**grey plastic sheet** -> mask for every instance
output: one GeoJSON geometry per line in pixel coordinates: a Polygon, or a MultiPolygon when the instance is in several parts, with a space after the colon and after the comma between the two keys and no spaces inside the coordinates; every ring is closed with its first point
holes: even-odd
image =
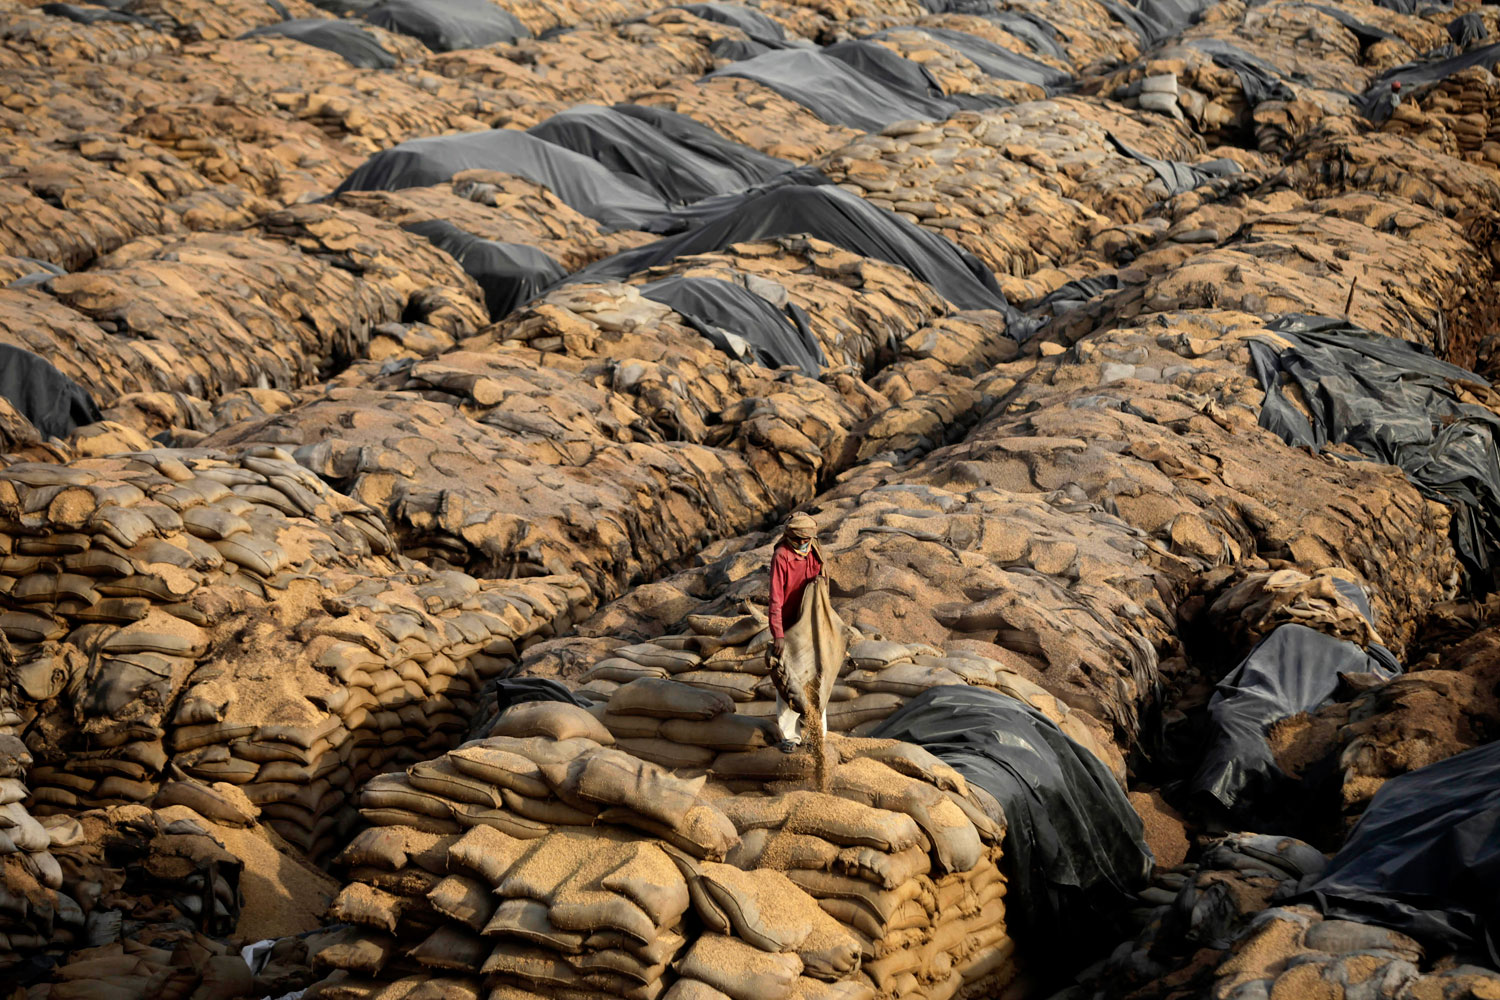
{"type": "Polygon", "coordinates": [[[668,211],[669,205],[645,182],[633,176],[615,173],[588,157],[521,131],[497,128],[488,131],[410,140],[375,154],[343,181],[335,191],[390,190],[439,184],[468,169],[485,169],[513,174],[546,187],[568,205],[612,230],[636,228],[668,211]]]}
{"type": "Polygon", "coordinates": [[[912,28],[887,29],[875,37],[879,37],[894,31],[915,30],[955,48],[987,75],[997,79],[1014,80],[1040,86],[1050,94],[1073,81],[1071,74],[1012,51],[980,37],[954,29],[921,26],[912,28]]]}
{"type": "Polygon", "coordinates": [[[1380,75],[1357,101],[1361,112],[1372,121],[1378,123],[1388,119],[1396,104],[1392,97],[1392,84],[1399,81],[1401,99],[1417,96],[1461,70],[1475,66],[1491,67],[1500,61],[1500,42],[1436,61],[1398,67],[1380,75]]]}
{"type": "Polygon", "coordinates": [[[396,57],[379,44],[375,37],[351,21],[328,19],[294,19],[257,27],[240,37],[283,36],[336,53],[341,56],[351,65],[362,68],[381,69],[394,68],[397,64],[396,57]]]}
{"type": "Polygon", "coordinates": [[[568,280],[614,281],[686,255],[717,252],[734,243],[797,234],[808,234],[856,253],[905,267],[960,308],[998,310],[1007,316],[1009,336],[1021,341],[1030,336],[1041,323],[1024,318],[1007,302],[992,272],[978,258],[938,236],[837,187],[827,184],[818,186],[783,186],[724,201],[716,214],[702,218],[692,229],[593,263],[568,280]]]}
{"type": "Polygon", "coordinates": [[[1259,422],[1289,443],[1317,448],[1334,443],[1348,443],[1368,458],[1399,467],[1423,494],[1447,504],[1451,511],[1450,535],[1475,591],[1495,590],[1496,555],[1500,550],[1500,417],[1482,407],[1460,401],[1455,385],[1466,382],[1488,385],[1480,376],[1438,359],[1417,345],[1370,333],[1339,319],[1291,315],[1270,325],[1288,343],[1284,348],[1267,340],[1250,342],[1253,367],[1266,393],[1259,422]],[[1281,391],[1286,383],[1297,387],[1310,412],[1303,414],[1281,391]]]}
{"type": "Polygon", "coordinates": [[[1232,813],[1254,817],[1273,795],[1284,790],[1289,778],[1277,765],[1266,735],[1275,722],[1329,703],[1338,689],[1340,674],[1374,674],[1386,680],[1402,672],[1399,664],[1385,647],[1373,644],[1369,649],[1298,624],[1284,624],[1267,636],[1219,683],[1209,704],[1210,740],[1190,785],[1192,791],[1209,796],[1232,813]]]}
{"type": "Polygon", "coordinates": [[[444,220],[430,220],[403,225],[404,229],[422,236],[454,258],[482,289],[490,318],[497,321],[563,279],[567,273],[556,261],[535,247],[482,239],[444,220]]]}
{"type": "Polygon", "coordinates": [[[1105,765],[1068,737],[1050,719],[1024,703],[994,690],[967,686],[939,686],[911,699],[870,734],[872,738],[905,740],[927,749],[998,800],[1007,825],[1001,854],[1010,888],[1007,898],[1008,918],[1028,940],[1028,953],[1044,954],[1067,951],[1080,933],[1088,934],[1095,922],[1106,922],[1114,909],[1128,905],[1150,871],[1154,859],[1145,841],[1142,821],[1105,765]]]}
{"type": "Polygon", "coordinates": [[[530,37],[530,32],[512,13],[489,0],[382,0],[358,13],[367,21],[385,29],[417,38],[433,51],[449,51],[481,47],[497,43],[508,43],[530,37]]]}
{"type": "Polygon", "coordinates": [[[21,348],[0,344],[0,394],[45,437],[66,437],[77,428],[103,419],[98,407],[87,390],[61,372],[43,357],[21,348]]]}
{"type": "Polygon", "coordinates": [[[1328,916],[1391,927],[1428,943],[1500,966],[1500,742],[1493,742],[1390,780],[1379,789],[1347,840],[1320,877],[1303,882],[1304,898],[1316,904],[1328,916]]]}
{"type": "Polygon", "coordinates": [[[826,362],[824,352],[811,331],[806,314],[792,302],[782,309],[746,287],[719,279],[681,276],[673,276],[647,285],[641,289],[642,296],[673,308],[720,350],[743,361],[771,368],[794,366],[810,377],[817,378],[826,362]]]}

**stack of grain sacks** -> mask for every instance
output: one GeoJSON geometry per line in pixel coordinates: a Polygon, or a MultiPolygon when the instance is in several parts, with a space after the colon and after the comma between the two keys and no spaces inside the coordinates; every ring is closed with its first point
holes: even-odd
{"type": "Polygon", "coordinates": [[[822,775],[809,753],[787,755],[764,745],[766,723],[734,715],[727,695],[651,677],[620,688],[603,717],[626,732],[633,720],[705,743],[714,768],[660,766],[635,753],[673,740],[612,735],[592,711],[555,701],[520,704],[500,715],[492,735],[365,786],[360,812],[370,824],[340,856],[351,878],[329,915],[348,926],[329,931],[313,950],[314,963],[333,971],[310,995],[332,1000],[441,995],[527,1000],[537,996],[760,1000],[894,996],[942,998],[985,990],[998,994],[1015,976],[998,863],[1004,821],[995,802],[929,754],[906,744],[830,736],[822,775]]]}
{"type": "Polygon", "coordinates": [[[255,811],[219,782],[237,785],[278,831],[308,853],[326,852],[344,840],[345,789],[391,764],[450,747],[469,729],[477,689],[514,662],[518,646],[570,624],[584,592],[571,577],[482,584],[461,573],[437,572],[398,556],[378,514],[338,493],[274,448],[238,454],[163,450],[61,465],[13,465],[0,472],[0,628],[15,654],[17,724],[35,755],[28,802],[38,816],[154,800],[165,777],[196,791],[174,790],[170,801],[189,803],[215,820],[255,811]]]}

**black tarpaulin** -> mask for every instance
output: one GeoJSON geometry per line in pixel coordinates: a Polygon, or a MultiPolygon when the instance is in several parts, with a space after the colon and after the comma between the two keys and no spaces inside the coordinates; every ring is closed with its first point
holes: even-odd
{"type": "Polygon", "coordinates": [[[40,9],[45,15],[61,17],[83,24],[93,24],[110,22],[139,24],[154,28],[156,24],[147,18],[133,13],[111,9],[107,7],[56,2],[43,4],[40,9]]]}
{"type": "Polygon", "coordinates": [[[417,38],[433,51],[448,51],[481,47],[497,43],[510,43],[530,36],[529,30],[509,11],[488,0],[383,0],[359,12],[362,18],[382,28],[417,38]]]}
{"type": "Polygon", "coordinates": [[[993,11],[983,15],[987,20],[1027,43],[1035,52],[1064,60],[1068,58],[1058,31],[1042,17],[1029,11],[993,11]]]}
{"type": "Polygon", "coordinates": [[[1193,39],[1188,44],[1211,57],[1216,64],[1235,73],[1239,79],[1244,96],[1252,108],[1262,102],[1270,100],[1289,101],[1295,99],[1295,94],[1283,80],[1280,70],[1237,46],[1214,39],[1193,39]]]}
{"type": "Polygon", "coordinates": [[[566,276],[566,271],[551,257],[531,246],[487,240],[475,236],[444,220],[430,220],[403,225],[403,229],[424,237],[455,259],[483,290],[487,308],[492,319],[500,319],[566,276]]]}
{"type": "Polygon", "coordinates": [[[644,122],[679,146],[685,147],[699,156],[729,168],[737,173],[745,186],[765,181],[796,167],[791,161],[770,155],[730,139],[688,116],[661,108],[628,103],[615,104],[613,110],[644,122]]]}
{"type": "Polygon", "coordinates": [[[1461,70],[1474,66],[1490,67],[1500,60],[1500,43],[1479,48],[1439,61],[1398,67],[1380,76],[1357,101],[1361,111],[1368,119],[1378,123],[1389,117],[1396,103],[1391,100],[1392,84],[1399,81],[1401,98],[1406,99],[1419,95],[1429,88],[1461,70]]]}
{"type": "Polygon", "coordinates": [[[826,185],[832,182],[815,167],[805,166],[795,168],[775,175],[767,180],[738,192],[710,197],[687,206],[676,208],[642,226],[645,231],[660,235],[677,234],[719,218],[747,200],[781,187],[826,185]]]}
{"type": "Polygon", "coordinates": [[[736,192],[763,178],[761,154],[742,146],[745,155],[736,155],[728,139],[713,150],[714,156],[704,155],[643,119],[615,109],[592,105],[579,105],[550,117],[527,131],[532,135],[590,158],[615,173],[637,177],[669,205],[687,204],[715,195],[736,192]]]}
{"type": "Polygon", "coordinates": [[[1193,189],[1213,179],[1242,173],[1242,168],[1234,161],[1224,157],[1198,164],[1188,164],[1178,161],[1164,161],[1149,156],[1128,146],[1111,133],[1107,133],[1108,139],[1122,154],[1148,166],[1160,177],[1171,195],[1176,195],[1193,189]]]}
{"type": "Polygon", "coordinates": [[[1259,422],[1289,443],[1317,448],[1332,443],[1348,443],[1366,457],[1399,467],[1423,494],[1447,504],[1451,510],[1450,536],[1476,591],[1495,589],[1495,554],[1500,546],[1500,418],[1486,408],[1459,401],[1454,383],[1489,383],[1473,373],[1437,359],[1422,347],[1359,329],[1342,320],[1294,315],[1281,318],[1269,327],[1290,343],[1285,348],[1268,341],[1251,341],[1252,364],[1266,393],[1259,422]],[[1282,384],[1295,384],[1310,411],[1311,421],[1282,394],[1282,384]]]}
{"type": "Polygon", "coordinates": [[[674,9],[679,9],[700,18],[738,28],[752,41],[771,49],[787,47],[789,43],[781,26],[759,10],[738,4],[718,3],[694,3],[678,5],[674,9]]]}
{"type": "Polygon", "coordinates": [[[1446,29],[1454,45],[1463,51],[1487,40],[1489,36],[1488,30],[1481,15],[1476,11],[1470,11],[1448,22],[1446,29]]]}
{"type": "Polygon", "coordinates": [[[603,259],[576,273],[570,280],[615,281],[685,255],[717,252],[734,243],[804,233],[858,253],[904,267],[960,308],[998,310],[1007,315],[1009,335],[1022,341],[1036,330],[1007,303],[992,272],[974,256],[942,238],[837,187],[827,184],[813,187],[785,186],[725,201],[721,210],[687,231],[603,259]]]}
{"type": "Polygon", "coordinates": [[[1388,650],[1376,644],[1367,649],[1295,623],[1280,626],[1262,641],[1219,684],[1209,704],[1211,737],[1190,788],[1211,797],[1233,812],[1250,812],[1288,778],[1277,765],[1266,736],[1275,721],[1313,710],[1328,702],[1339,688],[1339,674],[1375,674],[1385,679],[1400,674],[1400,667],[1388,650]]]}
{"type": "Polygon", "coordinates": [[[440,184],[463,170],[486,169],[517,175],[549,189],[568,205],[611,229],[636,228],[667,211],[667,204],[637,178],[614,173],[587,157],[518,130],[496,129],[488,131],[410,140],[375,154],[343,181],[335,191],[390,190],[440,184]]]}
{"type": "Polygon", "coordinates": [[[892,28],[877,34],[876,38],[894,31],[908,30],[921,32],[956,49],[989,77],[1030,83],[1042,87],[1050,93],[1070,82],[1072,78],[1070,74],[1012,51],[980,37],[958,30],[932,27],[892,28]]]}
{"type": "Polygon", "coordinates": [[[341,56],[351,65],[362,68],[387,69],[397,66],[397,60],[369,33],[350,21],[329,19],[295,19],[258,27],[245,33],[242,38],[273,35],[286,37],[333,52],[341,56]]]}
{"type": "Polygon", "coordinates": [[[22,256],[15,258],[37,269],[9,282],[6,287],[10,289],[18,289],[40,284],[67,273],[64,269],[50,262],[31,257],[22,256]]]}
{"type": "Polygon", "coordinates": [[[1027,947],[1068,946],[1078,932],[1116,906],[1127,904],[1152,869],[1153,857],[1143,838],[1143,823],[1105,765],[1062,732],[1051,720],[1022,702],[993,690],[967,686],[940,686],[914,697],[873,731],[870,737],[908,741],[925,748],[996,798],[1003,810],[1006,826],[1002,855],[1010,888],[1007,898],[1008,918],[1034,937],[1027,947]]]}
{"type": "Polygon", "coordinates": [[[902,95],[942,101],[944,95],[941,85],[925,66],[906,58],[878,43],[866,40],[848,40],[823,47],[823,54],[844,63],[860,75],[902,95]]]}
{"type": "Polygon", "coordinates": [[[1158,45],[1195,21],[1209,4],[1208,0],[1146,0],[1134,5],[1118,0],[1101,0],[1101,4],[1110,14],[1135,32],[1148,47],[1158,45]]]}
{"type": "Polygon", "coordinates": [[[1389,780],[1377,792],[1341,850],[1304,894],[1328,916],[1386,926],[1451,951],[1486,954],[1491,964],[1500,965],[1500,742],[1494,742],[1389,780]]]}
{"type": "Polygon", "coordinates": [[[957,109],[957,105],[924,92],[898,91],[860,72],[844,61],[824,52],[799,48],[773,51],[723,67],[706,77],[735,76],[753,80],[806,107],[824,121],[870,132],[878,132],[893,122],[910,119],[944,121],[957,109]]]}
{"type": "Polygon", "coordinates": [[[668,306],[684,316],[694,328],[722,351],[745,362],[773,368],[789,365],[798,367],[809,377],[817,378],[826,362],[822,348],[812,333],[805,315],[795,304],[788,303],[786,312],[747,288],[721,279],[675,276],[645,285],[640,291],[645,297],[668,306]]]}
{"type": "Polygon", "coordinates": [[[1338,8],[1316,3],[1298,4],[1318,11],[1335,19],[1356,35],[1360,42],[1362,49],[1381,40],[1399,40],[1396,36],[1376,26],[1371,25],[1338,8]]]}
{"type": "Polygon", "coordinates": [[[77,428],[103,419],[98,407],[88,392],[42,357],[29,351],[0,343],[0,396],[4,396],[16,411],[27,418],[44,437],[65,438],[77,428]]]}

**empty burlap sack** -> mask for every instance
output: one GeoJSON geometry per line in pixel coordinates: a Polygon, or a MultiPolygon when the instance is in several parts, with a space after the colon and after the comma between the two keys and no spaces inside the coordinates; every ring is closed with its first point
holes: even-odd
{"type": "Polygon", "coordinates": [[[847,650],[847,633],[845,625],[833,609],[826,576],[818,576],[804,590],[800,617],[786,631],[781,655],[772,661],[771,677],[783,700],[807,719],[818,717],[827,705],[847,650]],[[816,698],[817,704],[809,704],[809,697],[816,698]]]}

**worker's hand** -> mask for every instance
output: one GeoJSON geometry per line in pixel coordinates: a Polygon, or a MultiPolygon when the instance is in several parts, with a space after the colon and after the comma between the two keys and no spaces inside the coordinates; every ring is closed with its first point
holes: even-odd
{"type": "Polygon", "coordinates": [[[783,646],[783,640],[779,638],[772,639],[771,647],[772,655],[779,658],[782,654],[783,646]]]}

